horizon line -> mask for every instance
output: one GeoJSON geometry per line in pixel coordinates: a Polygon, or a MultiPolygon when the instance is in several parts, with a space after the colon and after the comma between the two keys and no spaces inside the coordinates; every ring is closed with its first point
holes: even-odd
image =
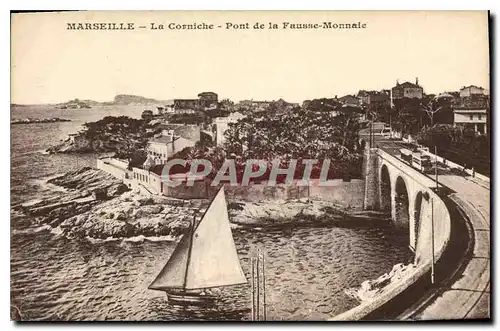
{"type": "MultiPolygon", "coordinates": [[[[189,98],[166,98],[164,99],[136,94],[122,93],[117,93],[113,98],[106,100],[102,100],[94,99],[86,97],[82,98],[77,97],[64,101],[59,101],[39,103],[23,103],[13,102],[10,99],[10,105],[27,106],[32,106],[43,105],[47,106],[70,102],[76,99],[81,100],[87,100],[99,103],[113,103],[116,96],[123,95],[141,97],[147,99],[152,99],[156,101],[161,102],[172,101],[178,99],[191,99],[189,98]]],[[[355,96],[361,91],[376,91],[391,90],[394,86],[390,88],[374,89],[366,89],[360,88],[357,92],[344,94],[340,96],[337,94],[332,93],[332,96],[323,96],[307,98],[303,99],[299,101],[291,100],[286,100],[283,96],[276,98],[272,99],[266,98],[245,98],[237,100],[227,97],[218,99],[221,100],[228,99],[235,102],[239,102],[245,100],[268,101],[275,101],[282,99],[288,102],[293,103],[298,103],[303,102],[307,100],[312,100],[316,99],[341,97],[350,95],[355,96]]],[[[440,93],[453,92],[459,92],[462,88],[470,86],[476,86],[487,90],[489,90],[481,86],[478,86],[473,84],[465,85],[461,84],[463,86],[455,90],[444,90],[440,92],[436,93],[422,93],[425,95],[436,95],[440,93]]],[[[421,85],[419,85],[423,89],[425,88],[421,85]]],[[[217,92],[213,92],[218,94],[220,96],[217,92]]],[[[401,84],[405,82],[399,83],[401,84]]]]}

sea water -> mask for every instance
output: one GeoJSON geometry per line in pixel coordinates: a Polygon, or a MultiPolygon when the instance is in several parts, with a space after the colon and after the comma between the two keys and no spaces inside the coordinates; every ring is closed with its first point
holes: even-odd
{"type": "MultiPolygon", "coordinates": [[[[177,243],[170,238],[134,238],[130,240],[93,240],[65,238],[55,229],[40,225],[25,216],[13,213],[11,217],[11,304],[18,308],[24,320],[249,320],[251,313],[251,286],[247,284],[219,289],[218,294],[221,299],[213,308],[183,307],[169,304],[163,292],[148,290],[148,286],[167,261],[177,243]]],[[[346,294],[346,289],[360,286],[363,281],[376,278],[390,271],[395,264],[407,262],[410,257],[405,238],[390,228],[349,228],[327,226],[310,228],[306,227],[268,230],[264,228],[251,229],[232,227],[235,242],[244,272],[250,280],[250,259],[259,247],[265,253],[267,320],[323,320],[356,306],[359,302],[346,294]]],[[[73,122],[15,125],[11,125],[11,204],[15,204],[64,193],[44,183],[47,178],[86,166],[95,166],[95,155],[47,155],[43,150],[58,143],[70,133],[78,131],[83,123],[98,120],[107,115],[126,115],[138,118],[144,108],[139,106],[109,107],[63,110],[45,107],[21,107],[12,109],[12,119],[53,117],[68,118],[73,122]]]]}

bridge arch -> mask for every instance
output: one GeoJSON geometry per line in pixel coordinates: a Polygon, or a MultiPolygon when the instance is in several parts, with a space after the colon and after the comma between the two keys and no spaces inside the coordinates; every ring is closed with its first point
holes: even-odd
{"type": "Polygon", "coordinates": [[[414,228],[413,235],[411,239],[411,244],[416,250],[418,239],[419,239],[420,225],[422,222],[424,204],[423,203],[423,195],[422,191],[420,191],[416,194],[414,204],[414,228]]]}
{"type": "Polygon", "coordinates": [[[387,165],[383,164],[380,171],[380,207],[381,211],[391,212],[392,208],[391,193],[391,180],[389,170],[387,165]]]}
{"type": "Polygon", "coordinates": [[[410,197],[406,180],[401,176],[397,176],[395,183],[395,209],[394,222],[397,227],[408,229],[410,222],[410,197]]]}

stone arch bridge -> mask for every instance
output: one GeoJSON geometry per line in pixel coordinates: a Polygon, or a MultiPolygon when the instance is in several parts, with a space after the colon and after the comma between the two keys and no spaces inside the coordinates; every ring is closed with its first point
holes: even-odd
{"type": "Polygon", "coordinates": [[[447,230],[442,226],[449,227],[449,213],[443,202],[434,191],[436,184],[431,174],[427,175],[422,173],[400,158],[379,148],[366,148],[364,162],[365,188],[364,209],[386,211],[390,215],[394,225],[399,228],[408,230],[408,246],[416,253],[416,258],[428,256],[429,247],[432,240],[431,226],[434,222],[434,231],[447,230]]]}

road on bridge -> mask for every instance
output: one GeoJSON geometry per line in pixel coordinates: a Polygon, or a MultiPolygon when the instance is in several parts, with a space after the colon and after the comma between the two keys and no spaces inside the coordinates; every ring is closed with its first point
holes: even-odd
{"type": "MultiPolygon", "coordinates": [[[[426,320],[439,319],[473,319],[490,317],[490,206],[490,183],[469,175],[464,172],[450,169],[442,163],[438,163],[438,181],[440,186],[444,186],[455,192],[449,195],[455,203],[467,216],[471,224],[474,240],[473,255],[456,282],[447,288],[440,289],[442,294],[425,308],[409,318],[426,320]]],[[[372,132],[372,147],[377,147],[398,158],[401,149],[413,146],[400,140],[393,140],[382,136],[379,124],[372,132]]],[[[370,128],[360,130],[359,135],[369,144],[370,128]]],[[[427,175],[433,177],[433,173],[427,175]]]]}

